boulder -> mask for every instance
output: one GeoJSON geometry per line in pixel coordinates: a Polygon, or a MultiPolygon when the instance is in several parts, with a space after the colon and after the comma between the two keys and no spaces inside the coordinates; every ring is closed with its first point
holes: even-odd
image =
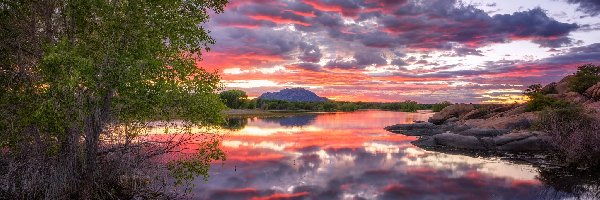
{"type": "Polygon", "coordinates": [[[418,140],[411,142],[412,144],[422,148],[425,147],[433,147],[437,146],[437,144],[434,138],[430,136],[422,136],[424,137],[420,137],[418,140]]]}
{"type": "Polygon", "coordinates": [[[520,131],[518,132],[514,132],[496,137],[492,138],[493,141],[495,145],[501,146],[512,142],[525,139],[532,136],[537,135],[533,132],[525,131],[520,131]]]}
{"type": "Polygon", "coordinates": [[[439,112],[433,115],[429,120],[429,122],[433,123],[438,125],[443,123],[448,119],[453,117],[457,117],[458,118],[463,115],[475,109],[474,105],[468,104],[455,104],[446,107],[439,112]]]}
{"type": "Polygon", "coordinates": [[[585,103],[585,107],[588,109],[593,110],[595,111],[597,115],[600,115],[600,101],[596,101],[598,102],[594,102],[586,104],[585,103]]]}
{"type": "Polygon", "coordinates": [[[483,118],[490,113],[490,111],[486,109],[480,108],[481,109],[476,109],[469,112],[460,117],[460,120],[479,119],[481,119],[483,118]]]}
{"type": "Polygon", "coordinates": [[[574,77],[574,75],[570,75],[565,77],[558,82],[555,87],[556,91],[558,94],[562,94],[566,93],[570,91],[569,88],[569,84],[570,80],[574,77]]]}
{"type": "Polygon", "coordinates": [[[433,136],[434,139],[436,144],[440,145],[462,149],[477,150],[484,150],[486,149],[486,145],[477,138],[473,136],[467,136],[446,132],[447,133],[438,134],[433,136]]]}
{"type": "Polygon", "coordinates": [[[427,122],[419,122],[421,123],[407,124],[399,124],[386,127],[385,126],[385,130],[395,133],[400,133],[405,135],[414,136],[429,135],[438,134],[442,132],[440,129],[439,125],[437,125],[427,122]]]}
{"type": "Polygon", "coordinates": [[[452,117],[450,118],[445,121],[446,123],[450,123],[459,121],[460,120],[456,117],[452,117]]]}
{"type": "Polygon", "coordinates": [[[554,94],[558,93],[558,92],[556,88],[557,87],[557,83],[555,82],[551,82],[553,83],[550,83],[545,86],[541,89],[544,94],[554,94]]]}
{"type": "Polygon", "coordinates": [[[507,129],[499,129],[481,128],[472,128],[459,132],[456,133],[458,134],[468,136],[474,136],[479,138],[482,137],[493,137],[505,134],[511,131],[507,129]]]}
{"type": "Polygon", "coordinates": [[[529,128],[536,117],[536,113],[532,112],[523,113],[514,115],[506,115],[500,116],[500,115],[484,120],[471,120],[465,121],[465,124],[470,126],[483,128],[498,129],[507,129],[511,130],[516,129],[524,129],[529,128]]]}
{"type": "Polygon", "coordinates": [[[545,136],[539,135],[534,135],[520,140],[516,140],[497,147],[498,150],[505,151],[513,151],[517,152],[532,151],[541,151],[548,150],[552,148],[549,142],[549,138],[545,136]]]}
{"type": "Polygon", "coordinates": [[[576,92],[569,92],[562,94],[560,98],[561,98],[568,101],[580,103],[583,103],[589,100],[588,98],[576,92]]]}
{"type": "Polygon", "coordinates": [[[595,100],[600,100],[600,82],[587,89],[585,92],[587,96],[595,100]]]}

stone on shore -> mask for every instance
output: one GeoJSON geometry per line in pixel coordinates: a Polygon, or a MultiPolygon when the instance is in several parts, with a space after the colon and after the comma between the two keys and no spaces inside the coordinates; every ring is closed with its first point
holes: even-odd
{"type": "Polygon", "coordinates": [[[454,117],[458,118],[463,115],[470,112],[476,108],[473,105],[469,104],[454,104],[456,105],[451,105],[443,109],[439,112],[433,115],[429,120],[431,123],[439,125],[444,123],[447,119],[454,117]]]}
{"type": "Polygon", "coordinates": [[[465,149],[482,150],[486,149],[485,145],[477,138],[473,136],[466,136],[448,132],[446,133],[438,134],[433,136],[434,140],[437,145],[442,145],[444,146],[457,148],[461,149],[465,149]]]}
{"type": "Polygon", "coordinates": [[[505,151],[523,152],[540,151],[548,150],[548,149],[552,148],[549,142],[549,136],[541,135],[534,134],[534,135],[518,140],[514,140],[503,145],[497,147],[498,150],[505,151]]]}

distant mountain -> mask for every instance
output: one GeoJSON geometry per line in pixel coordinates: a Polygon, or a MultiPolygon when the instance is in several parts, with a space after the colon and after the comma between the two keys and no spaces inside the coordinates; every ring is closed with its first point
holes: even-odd
{"type": "Polygon", "coordinates": [[[324,97],[320,97],[314,93],[310,91],[303,88],[288,88],[281,90],[278,92],[268,92],[264,93],[259,97],[257,98],[264,100],[281,100],[293,102],[324,102],[328,100],[324,97]]]}

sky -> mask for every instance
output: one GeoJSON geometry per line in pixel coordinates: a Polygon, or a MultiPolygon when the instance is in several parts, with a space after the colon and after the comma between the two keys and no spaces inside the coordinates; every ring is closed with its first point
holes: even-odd
{"type": "Polygon", "coordinates": [[[223,13],[211,15],[211,20],[205,26],[217,43],[209,47],[211,51],[203,53],[198,65],[206,70],[219,73],[227,89],[240,89],[246,91],[250,97],[256,97],[265,92],[273,92],[286,88],[301,87],[333,100],[348,101],[388,102],[412,100],[422,103],[449,101],[456,103],[510,103],[523,100],[522,92],[528,85],[554,82],[576,71],[578,65],[591,63],[600,65],[600,0],[472,0],[468,1],[446,0],[231,0],[223,13]]]}

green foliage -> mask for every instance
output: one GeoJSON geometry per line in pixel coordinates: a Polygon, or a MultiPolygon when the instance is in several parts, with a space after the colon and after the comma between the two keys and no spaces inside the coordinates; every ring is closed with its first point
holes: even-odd
{"type": "Polygon", "coordinates": [[[408,112],[416,112],[416,111],[424,108],[423,106],[414,101],[413,101],[408,100],[403,102],[385,103],[381,104],[380,109],[389,110],[399,111],[408,112]]]}
{"type": "Polygon", "coordinates": [[[587,64],[579,67],[578,66],[578,70],[574,75],[574,76],[569,82],[569,89],[578,93],[582,94],[590,87],[600,82],[600,66],[591,64],[587,64]]]}
{"type": "Polygon", "coordinates": [[[347,103],[343,103],[339,105],[337,109],[341,111],[353,111],[358,110],[358,106],[356,104],[352,103],[345,102],[347,103]]]}
{"type": "Polygon", "coordinates": [[[431,106],[431,110],[434,112],[439,112],[446,107],[452,105],[452,103],[448,101],[442,101],[444,102],[437,103],[431,106]]]}
{"type": "MultiPolygon", "coordinates": [[[[150,120],[167,120],[181,119],[186,126],[215,126],[225,121],[220,113],[225,107],[216,93],[222,88],[219,76],[197,67],[196,63],[203,50],[209,50],[209,45],[215,42],[201,25],[208,21],[210,12],[221,13],[227,0],[167,0],[149,1],[131,0],[111,1],[107,0],[85,1],[64,0],[60,1],[38,1],[16,0],[0,3],[0,36],[3,42],[0,47],[0,149],[7,148],[14,158],[20,158],[31,151],[30,145],[38,145],[49,154],[48,158],[38,159],[76,168],[59,179],[64,182],[33,186],[37,191],[19,191],[25,193],[49,195],[32,197],[50,199],[65,195],[59,192],[72,191],[73,188],[46,189],[47,185],[77,185],[80,197],[84,199],[93,197],[95,187],[117,187],[99,182],[98,171],[99,147],[102,143],[100,134],[105,134],[109,127],[143,123],[150,120]]],[[[207,176],[207,171],[202,168],[194,168],[195,160],[181,166],[191,168],[183,173],[185,179],[190,174],[207,176]]],[[[201,151],[197,158],[220,159],[221,153],[213,147],[206,152],[201,151]]],[[[136,130],[128,128],[126,135],[133,135],[136,130]]],[[[52,174],[41,174],[40,178],[55,176],[52,174]]],[[[28,180],[15,180],[20,183],[28,180]]]]}
{"type": "Polygon", "coordinates": [[[415,112],[419,110],[431,109],[432,105],[428,104],[419,104],[414,101],[410,101],[386,103],[360,102],[327,101],[325,102],[292,102],[277,100],[259,100],[257,102],[258,107],[265,110],[284,110],[307,111],[353,111],[361,109],[377,109],[410,112],[415,112]]]}
{"type": "Polygon", "coordinates": [[[248,103],[246,92],[239,90],[226,90],[228,91],[224,91],[219,94],[220,97],[225,103],[229,108],[236,109],[244,108],[248,107],[249,101],[248,103]]]}
{"type": "Polygon", "coordinates": [[[525,90],[523,94],[529,97],[531,97],[539,93],[542,93],[542,88],[543,88],[541,84],[533,84],[535,85],[531,85],[525,90]]]}
{"type": "Polygon", "coordinates": [[[570,105],[570,103],[566,101],[557,99],[552,97],[550,97],[539,92],[535,93],[533,93],[529,96],[530,100],[527,102],[525,110],[527,112],[536,111],[540,111],[546,108],[562,108],[566,107],[570,105]]]}

